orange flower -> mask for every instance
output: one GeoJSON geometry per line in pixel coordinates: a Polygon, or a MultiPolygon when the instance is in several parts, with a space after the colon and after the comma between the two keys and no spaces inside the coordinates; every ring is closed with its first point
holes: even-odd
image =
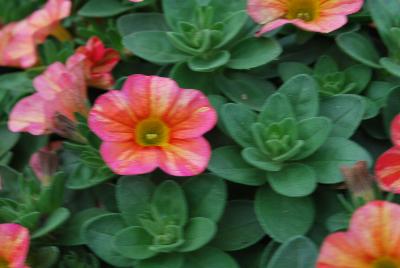
{"type": "Polygon", "coordinates": [[[207,166],[211,153],[210,144],[201,136],[215,126],[217,117],[216,112],[210,104],[206,96],[198,90],[181,89],[172,79],[155,76],[133,75],[128,78],[121,90],[112,90],[98,98],[89,115],[89,126],[103,141],[100,152],[107,165],[117,174],[126,175],[141,174],[151,172],[158,167],[167,173],[176,176],[189,176],[198,174],[204,171],[207,166]]]}
{"type": "Polygon", "coordinates": [[[56,62],[49,66],[43,74],[35,78],[33,83],[37,92],[30,96],[24,98],[16,104],[10,114],[8,125],[10,130],[14,132],[20,132],[24,131],[36,135],[48,134],[54,132],[64,136],[70,137],[73,133],[73,124],[75,117],[74,113],[79,113],[86,115],[88,111],[86,104],[87,96],[87,90],[82,71],[82,66],[78,64],[70,68],[66,68],[63,64],[56,62]]]}
{"type": "Polygon", "coordinates": [[[319,268],[396,268],[400,267],[400,205],[383,201],[373,201],[362,207],[357,210],[352,217],[348,232],[340,232],[332,234],[326,238],[322,246],[316,267],[319,268]]]}
{"type": "Polygon", "coordinates": [[[316,32],[328,33],[338,29],[347,23],[347,15],[357,12],[361,9],[364,1],[362,0],[248,0],[248,13],[256,22],[263,25],[263,26],[259,33],[262,34],[268,32],[285,24],[291,23],[305,30],[316,32]]]}
{"type": "Polygon", "coordinates": [[[111,72],[120,59],[119,53],[115,50],[111,48],[106,48],[102,42],[98,37],[93,37],[87,41],[86,46],[82,46],[77,49],[75,54],[69,58],[67,62],[67,66],[74,65],[77,61],[81,61],[81,56],[85,56],[84,65],[84,71],[86,79],[88,85],[100,88],[107,89],[111,88],[114,82],[111,72]]]}
{"type": "Polygon", "coordinates": [[[17,224],[0,224],[0,239],[1,243],[0,250],[0,267],[9,268],[29,268],[25,263],[29,248],[29,231],[25,228],[17,224]]]}

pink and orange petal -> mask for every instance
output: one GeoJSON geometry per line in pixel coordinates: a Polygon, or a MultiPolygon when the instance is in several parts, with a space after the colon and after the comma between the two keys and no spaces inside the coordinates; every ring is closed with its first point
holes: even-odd
{"type": "Polygon", "coordinates": [[[247,9],[250,16],[258,23],[263,25],[258,34],[260,35],[287,24],[293,24],[302,29],[314,32],[328,33],[338,29],[347,23],[347,15],[355,13],[359,11],[363,4],[364,0],[354,0],[350,1],[346,0],[249,0],[247,9]]]}
{"type": "Polygon", "coordinates": [[[148,173],[158,167],[167,173],[176,176],[188,176],[198,174],[204,171],[208,163],[211,153],[210,144],[201,136],[214,127],[217,119],[215,110],[211,106],[207,98],[198,90],[182,89],[171,79],[154,76],[132,75],[126,81],[121,91],[111,91],[98,98],[89,116],[89,126],[103,141],[101,152],[103,158],[113,171],[119,174],[128,175],[148,173]]]}
{"type": "Polygon", "coordinates": [[[386,262],[396,264],[400,264],[400,253],[398,249],[400,248],[400,205],[383,201],[373,201],[360,208],[353,214],[348,231],[331,234],[325,240],[322,246],[316,268],[366,268],[375,267],[374,264],[381,262],[386,262]]]}
{"type": "Polygon", "coordinates": [[[0,224],[0,239],[1,243],[0,252],[0,260],[6,263],[6,267],[19,268],[29,268],[25,264],[29,248],[29,244],[30,240],[29,231],[25,228],[17,224],[12,224],[7,223],[3,224],[0,224]]]}

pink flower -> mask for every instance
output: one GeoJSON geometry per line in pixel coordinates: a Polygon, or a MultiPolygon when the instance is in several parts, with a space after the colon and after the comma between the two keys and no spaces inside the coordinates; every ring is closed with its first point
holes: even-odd
{"type": "Polygon", "coordinates": [[[29,163],[36,176],[44,186],[50,185],[52,177],[57,170],[59,162],[58,160],[57,151],[61,149],[62,145],[61,141],[53,141],[46,146],[42,148],[32,155],[29,163]]]}
{"type": "MultiPolygon", "coordinates": [[[[29,24],[30,28],[33,32],[35,41],[38,43],[43,43],[47,37],[51,34],[58,36],[59,32],[64,30],[59,29],[59,25],[60,21],[70,15],[72,5],[71,0],[48,0],[48,2],[40,9],[31,14],[27,19],[27,23],[29,24]]],[[[60,38],[64,40],[64,37],[60,38]]]]}
{"type": "Polygon", "coordinates": [[[0,250],[0,267],[19,268],[30,268],[24,264],[28,254],[30,238],[29,237],[29,231],[25,228],[17,224],[12,224],[7,223],[3,224],[0,224],[0,239],[1,243],[0,250]]]}
{"type": "Polygon", "coordinates": [[[382,189],[396,193],[400,193],[400,114],[392,121],[391,132],[392,141],[396,145],[381,155],[377,160],[375,167],[375,172],[379,185],[382,189]]]}
{"type": "Polygon", "coordinates": [[[37,60],[36,47],[35,42],[32,35],[24,31],[25,23],[10,23],[0,30],[0,66],[18,67],[27,68],[32,66],[36,64],[37,60]]]}
{"type": "Polygon", "coordinates": [[[158,167],[167,173],[176,176],[187,176],[199,174],[205,170],[211,154],[210,144],[201,136],[216,125],[217,114],[210,104],[206,96],[198,90],[188,89],[181,89],[172,79],[153,76],[133,75],[128,78],[121,91],[113,90],[99,97],[89,115],[89,126],[103,141],[100,151],[103,158],[107,164],[115,173],[123,175],[130,175],[147,173],[153,171],[158,167]]]}
{"type": "Polygon", "coordinates": [[[34,135],[41,135],[55,132],[64,136],[69,135],[75,119],[74,113],[79,113],[86,115],[88,111],[86,104],[87,97],[86,92],[87,91],[82,70],[82,66],[78,64],[68,69],[62,64],[57,62],[49,66],[43,74],[35,78],[33,83],[37,92],[30,96],[24,98],[16,104],[10,114],[8,125],[10,130],[14,132],[28,132],[34,135]]]}
{"type": "Polygon", "coordinates": [[[27,68],[34,66],[38,60],[36,45],[44,42],[48,35],[52,34],[62,40],[68,38],[68,32],[63,28],[59,26],[59,22],[70,14],[71,6],[71,0],[49,0],[43,7],[43,8],[36,11],[25,19],[17,22],[11,23],[0,29],[0,66],[5,66],[27,68]]]}
{"type": "Polygon", "coordinates": [[[347,23],[347,15],[358,12],[361,8],[363,4],[364,0],[248,0],[248,13],[256,22],[263,25],[262,29],[257,33],[260,35],[266,32],[268,32],[285,24],[291,23],[305,30],[315,32],[328,33],[338,29],[347,23]]]}
{"type": "Polygon", "coordinates": [[[77,49],[75,54],[68,59],[67,66],[72,65],[81,60],[82,54],[85,58],[84,63],[84,71],[86,79],[88,84],[92,86],[105,89],[109,89],[114,84],[114,80],[111,73],[112,70],[116,65],[120,59],[119,53],[115,50],[111,48],[106,48],[102,42],[98,37],[93,37],[87,41],[86,46],[82,46],[77,49]]]}
{"type": "Polygon", "coordinates": [[[128,1],[135,2],[142,2],[144,0],[130,0],[128,1]]]}
{"type": "Polygon", "coordinates": [[[352,217],[348,232],[340,232],[329,235],[325,240],[322,246],[316,267],[319,268],[391,268],[400,267],[400,206],[396,204],[383,201],[373,201],[362,207],[357,210],[352,217]]]}

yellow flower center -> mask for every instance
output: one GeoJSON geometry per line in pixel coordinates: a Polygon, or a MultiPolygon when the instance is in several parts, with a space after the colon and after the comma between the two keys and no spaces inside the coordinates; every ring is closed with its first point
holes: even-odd
{"type": "Polygon", "coordinates": [[[377,260],[373,263],[372,268],[400,268],[400,263],[397,261],[391,260],[393,259],[389,258],[384,257],[386,258],[381,258],[377,260]]]}
{"type": "Polygon", "coordinates": [[[319,0],[289,0],[288,6],[287,19],[300,19],[307,22],[315,20],[318,17],[319,13],[319,0]]]}
{"type": "Polygon", "coordinates": [[[8,261],[4,260],[5,259],[0,258],[0,268],[9,268],[9,264],[8,261]]]}
{"type": "Polygon", "coordinates": [[[151,119],[146,119],[142,121],[137,125],[136,132],[136,141],[139,145],[144,146],[162,146],[167,144],[169,140],[169,128],[165,123],[158,119],[154,119],[150,118],[151,119]]]}

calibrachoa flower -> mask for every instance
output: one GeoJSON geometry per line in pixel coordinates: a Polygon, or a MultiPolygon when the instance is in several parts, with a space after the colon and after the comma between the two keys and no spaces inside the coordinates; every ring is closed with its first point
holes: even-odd
{"type": "Polygon", "coordinates": [[[87,44],[78,48],[75,54],[68,59],[67,66],[76,64],[77,61],[81,61],[81,55],[85,56],[84,65],[84,71],[86,79],[88,84],[92,86],[105,89],[109,89],[114,83],[114,80],[111,72],[120,59],[119,53],[115,50],[111,48],[106,48],[102,42],[98,37],[93,37],[88,40],[87,44]]]}
{"type": "Polygon", "coordinates": [[[172,79],[155,76],[131,75],[125,83],[121,91],[114,90],[99,97],[89,115],[89,126],[103,141],[100,152],[104,160],[115,173],[123,175],[130,175],[148,173],[159,167],[165,172],[175,176],[187,176],[199,174],[206,168],[211,154],[210,146],[202,135],[214,127],[217,117],[216,112],[210,104],[206,96],[198,90],[188,89],[181,89],[172,79]]]}
{"type": "Polygon", "coordinates": [[[0,239],[1,243],[0,250],[0,267],[9,268],[29,268],[25,263],[29,248],[29,242],[30,240],[29,235],[29,231],[25,228],[17,224],[7,224],[0,224],[0,239]]]}
{"type": "Polygon", "coordinates": [[[352,217],[348,232],[340,232],[332,234],[325,239],[317,262],[317,268],[393,268],[400,267],[400,206],[396,204],[383,201],[373,201],[362,207],[357,210],[352,217]]]}
{"type": "Polygon", "coordinates": [[[33,83],[37,92],[30,96],[26,97],[18,102],[10,113],[8,125],[10,130],[14,132],[28,132],[34,135],[48,134],[54,132],[64,136],[70,137],[71,133],[69,128],[73,126],[72,122],[76,121],[74,113],[79,113],[86,115],[88,111],[86,104],[87,96],[87,90],[83,75],[81,63],[67,69],[63,64],[57,62],[49,66],[43,74],[35,78],[33,83]]]}
{"type": "Polygon", "coordinates": [[[27,19],[27,23],[29,24],[30,28],[33,32],[34,38],[37,43],[43,43],[48,35],[52,34],[62,40],[68,39],[69,35],[64,28],[60,27],[60,21],[70,15],[71,9],[72,4],[70,0],[48,0],[48,2],[40,9],[31,14],[27,19]]]}
{"type": "Polygon", "coordinates": [[[36,176],[42,184],[42,185],[46,186],[50,185],[52,177],[57,170],[59,162],[58,160],[57,151],[61,149],[62,145],[61,141],[53,141],[33,154],[30,159],[29,164],[36,176]]]}
{"type": "Polygon", "coordinates": [[[361,8],[363,4],[364,0],[248,0],[248,13],[256,22],[264,25],[258,34],[262,34],[289,23],[293,24],[305,30],[316,32],[328,33],[338,29],[347,23],[347,15],[358,12],[361,8]]]}
{"type": "Polygon", "coordinates": [[[36,11],[25,19],[20,21],[11,23],[3,27],[0,31],[0,66],[6,66],[28,68],[34,66],[38,60],[36,48],[36,45],[44,42],[48,35],[52,34],[61,40],[67,39],[69,36],[65,29],[59,26],[59,22],[70,14],[71,6],[71,0],[49,0],[43,7],[43,8],[36,11]]]}
{"type": "Polygon", "coordinates": [[[392,139],[395,146],[384,153],[379,157],[376,163],[375,167],[375,171],[378,182],[381,188],[385,190],[397,193],[400,193],[400,114],[392,121],[391,133],[392,139]]]}

